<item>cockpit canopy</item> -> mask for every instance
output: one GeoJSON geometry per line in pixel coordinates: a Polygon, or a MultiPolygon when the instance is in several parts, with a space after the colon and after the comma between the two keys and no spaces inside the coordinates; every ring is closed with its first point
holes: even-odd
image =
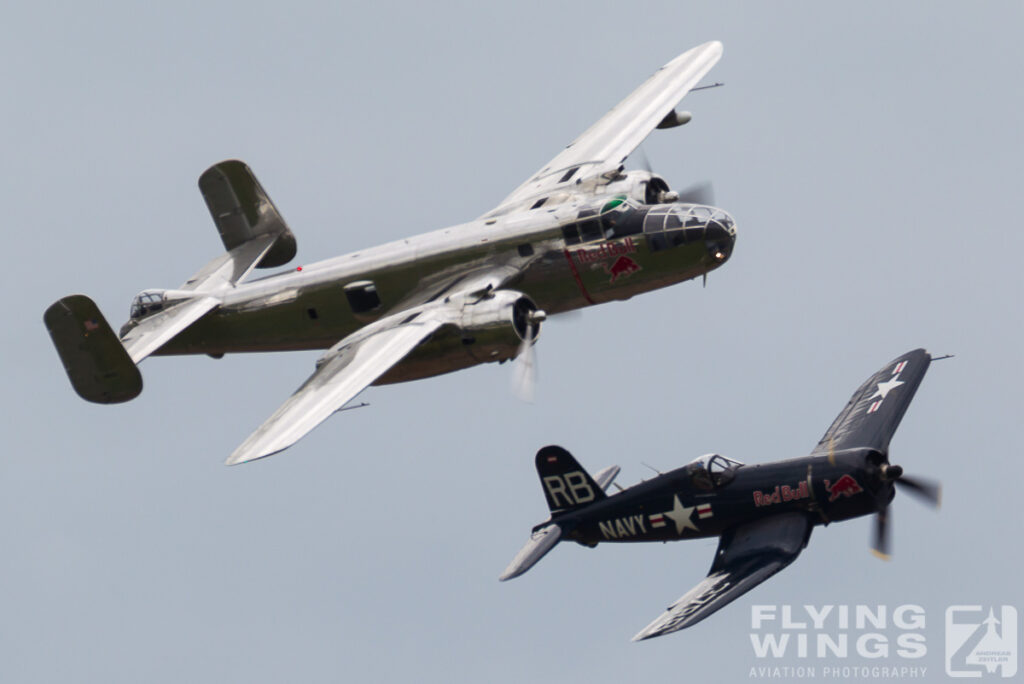
{"type": "Polygon", "coordinates": [[[563,236],[567,245],[615,238],[642,232],[642,213],[625,194],[615,196],[599,206],[582,209],[578,212],[576,220],[562,227],[563,236]]]}
{"type": "Polygon", "coordinates": [[[130,308],[130,319],[135,320],[151,315],[195,296],[195,292],[172,289],[147,289],[139,293],[132,301],[130,308]]]}
{"type": "Polygon", "coordinates": [[[131,303],[130,310],[130,319],[138,319],[160,311],[165,307],[165,293],[161,290],[144,290],[134,297],[131,303]]]}
{"type": "Polygon", "coordinates": [[[722,487],[732,481],[738,468],[742,467],[744,464],[738,461],[732,460],[718,454],[706,454],[690,462],[685,468],[686,475],[693,487],[698,490],[709,491],[722,487]]]}

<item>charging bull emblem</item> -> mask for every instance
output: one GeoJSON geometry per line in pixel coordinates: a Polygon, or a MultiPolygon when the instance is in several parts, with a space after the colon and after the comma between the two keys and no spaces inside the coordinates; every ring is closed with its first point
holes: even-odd
{"type": "Polygon", "coordinates": [[[863,492],[862,488],[852,476],[848,474],[844,474],[832,485],[828,479],[824,480],[825,489],[830,493],[829,502],[835,501],[841,496],[849,497],[855,494],[863,492]]]}
{"type": "Polygon", "coordinates": [[[605,262],[604,267],[606,271],[611,276],[609,282],[614,283],[621,277],[627,277],[640,270],[641,266],[628,256],[619,256],[610,267],[605,262]]]}

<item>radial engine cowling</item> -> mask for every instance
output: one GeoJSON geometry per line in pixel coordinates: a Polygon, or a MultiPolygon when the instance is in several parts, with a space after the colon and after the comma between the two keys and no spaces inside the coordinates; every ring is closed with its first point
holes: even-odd
{"type": "Polygon", "coordinates": [[[519,292],[501,290],[482,300],[464,305],[459,326],[463,334],[463,343],[469,346],[481,343],[510,348],[509,357],[514,356],[522,340],[528,336],[535,340],[538,336],[543,315],[537,317],[538,309],[530,298],[519,292]]]}
{"type": "Polygon", "coordinates": [[[503,362],[514,358],[527,336],[534,342],[539,335],[540,325],[545,316],[529,297],[520,292],[500,290],[483,299],[464,303],[458,321],[452,325],[445,325],[374,384],[386,384],[433,376],[488,362],[503,362]]]}

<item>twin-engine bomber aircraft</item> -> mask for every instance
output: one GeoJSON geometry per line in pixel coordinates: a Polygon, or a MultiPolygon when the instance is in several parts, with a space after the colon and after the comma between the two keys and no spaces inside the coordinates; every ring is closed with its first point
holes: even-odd
{"type": "Polygon", "coordinates": [[[928,353],[919,348],[898,358],[867,380],[856,392],[808,457],[750,466],[713,454],[607,497],[605,491],[620,469],[612,465],[591,478],[569,452],[558,446],[543,447],[536,455],[536,463],[552,518],[534,527],[531,538],[500,577],[503,581],[525,573],[563,538],[591,547],[603,542],[667,541],[721,536],[709,575],[633,638],[641,640],[674,632],[701,621],[793,562],[807,543],[814,526],[871,514],[877,515],[872,551],[887,559],[889,552],[890,505],[897,484],[936,507],[940,500],[939,486],[929,481],[904,477],[902,467],[888,463],[888,444],[932,361],[928,353]]]}
{"type": "Polygon", "coordinates": [[[721,57],[722,44],[710,41],[670,61],[492,210],[476,220],[259,279],[246,280],[253,269],[283,266],[296,255],[296,239],[249,168],[242,161],[221,161],[202,174],[198,184],[227,252],[208,264],[177,289],[142,291],[131,304],[130,319],[116,336],[94,302],[84,295],[72,295],[55,302],[43,317],[75,391],[86,400],[102,403],[126,402],[141,393],[142,379],[136,365],[149,355],[207,354],[216,358],[235,352],[328,349],[304,384],[226,460],[231,465],[265,457],[289,447],[371,384],[402,382],[523,355],[526,368],[532,367],[532,348],[546,315],[612,301],[706,275],[730,258],[735,238],[734,221],[726,212],[705,204],[703,192],[677,193],[651,171],[624,171],[623,162],[654,129],[684,125],[691,116],[674,108],[721,57]]]}

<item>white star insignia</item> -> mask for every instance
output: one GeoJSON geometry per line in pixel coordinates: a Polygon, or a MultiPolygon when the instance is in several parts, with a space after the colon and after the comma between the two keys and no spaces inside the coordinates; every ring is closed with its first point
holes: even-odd
{"type": "Polygon", "coordinates": [[[870,399],[873,399],[880,396],[884,400],[889,392],[905,382],[898,380],[899,375],[897,375],[888,381],[881,383],[877,383],[878,388],[876,392],[870,399]]]}
{"type": "Polygon", "coordinates": [[[682,506],[677,494],[674,498],[674,506],[672,510],[664,513],[665,516],[673,520],[676,526],[677,534],[681,534],[684,529],[690,529],[694,531],[699,531],[697,527],[691,520],[692,514],[695,507],[682,506]]]}

